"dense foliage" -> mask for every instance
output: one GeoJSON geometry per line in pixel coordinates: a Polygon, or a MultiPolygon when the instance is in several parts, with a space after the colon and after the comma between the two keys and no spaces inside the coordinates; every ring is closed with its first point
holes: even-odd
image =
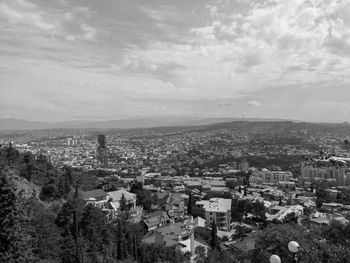
{"type": "MultiPolygon", "coordinates": [[[[25,162],[31,163],[33,159],[28,155],[23,156],[13,149],[1,149],[2,168],[0,176],[0,262],[51,262],[74,263],[140,262],[144,263],[165,262],[183,262],[189,260],[177,248],[142,244],[141,240],[144,234],[142,225],[132,223],[126,220],[128,211],[124,211],[119,218],[113,221],[108,220],[104,211],[92,205],[86,205],[85,201],[78,197],[77,190],[73,190],[74,178],[73,172],[67,167],[59,171],[55,171],[51,174],[49,169],[42,169],[44,178],[40,182],[42,189],[39,196],[34,190],[31,196],[18,190],[15,183],[25,173],[21,172],[25,162]],[[60,203],[50,202],[59,199],[60,203]],[[22,162],[23,158],[27,161],[22,162]]],[[[152,197],[142,187],[133,189],[139,194],[139,201],[146,203],[147,199],[152,197]]],[[[33,182],[27,182],[36,178],[37,174],[33,173],[30,177],[25,175],[26,184],[34,186],[33,182]]]]}
{"type": "MultiPolygon", "coordinates": [[[[315,262],[347,262],[350,255],[348,244],[346,247],[343,243],[343,246],[339,245],[338,241],[334,242],[334,238],[342,243],[342,237],[337,238],[334,234],[333,229],[331,232],[329,229],[323,233],[323,237],[300,226],[295,224],[281,224],[279,225],[271,225],[258,234],[256,242],[256,246],[253,254],[251,258],[253,262],[268,262],[271,255],[275,254],[279,255],[283,262],[293,262],[294,258],[288,249],[288,243],[293,240],[297,240],[301,248],[297,255],[298,259],[298,262],[304,263],[315,262]]],[[[337,233],[340,230],[336,230],[337,233]]]]}

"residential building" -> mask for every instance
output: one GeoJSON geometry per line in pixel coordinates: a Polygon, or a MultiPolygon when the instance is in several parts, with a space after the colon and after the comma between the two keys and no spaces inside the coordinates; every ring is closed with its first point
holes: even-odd
{"type": "Polygon", "coordinates": [[[307,183],[316,184],[320,182],[327,182],[329,186],[350,186],[350,172],[349,168],[337,166],[317,167],[311,165],[307,166],[301,166],[301,175],[299,178],[299,184],[303,186],[307,183]]]}
{"type": "Polygon", "coordinates": [[[216,224],[219,229],[228,230],[230,230],[231,208],[231,204],[232,200],[230,199],[216,198],[212,198],[209,200],[204,200],[198,201],[195,203],[197,207],[202,209],[203,215],[203,216],[206,221],[207,226],[210,226],[214,220],[216,224]]]}
{"type": "Polygon", "coordinates": [[[252,176],[251,181],[254,181],[264,183],[277,184],[281,182],[286,182],[290,181],[293,177],[292,173],[288,171],[270,171],[266,169],[265,169],[261,171],[255,171],[252,176]]]}
{"type": "Polygon", "coordinates": [[[174,223],[174,219],[169,216],[167,212],[163,211],[157,211],[150,214],[146,215],[145,214],[143,221],[144,227],[146,231],[150,231],[162,226],[165,226],[163,225],[174,223]]]}
{"type": "Polygon", "coordinates": [[[141,242],[144,243],[160,245],[171,246],[178,246],[183,253],[188,251],[194,253],[194,239],[193,222],[185,222],[183,223],[175,223],[160,227],[146,234],[143,238],[141,242]]]}
{"type": "Polygon", "coordinates": [[[79,191],[79,196],[89,204],[92,204],[103,209],[107,207],[108,198],[108,194],[104,191],[101,189],[94,189],[96,190],[86,191],[79,191]]]}
{"type": "Polygon", "coordinates": [[[136,194],[131,193],[125,190],[119,190],[117,191],[107,192],[108,196],[108,200],[115,212],[119,210],[120,206],[120,202],[122,198],[123,194],[124,195],[126,202],[127,210],[134,209],[136,208],[136,194]]]}

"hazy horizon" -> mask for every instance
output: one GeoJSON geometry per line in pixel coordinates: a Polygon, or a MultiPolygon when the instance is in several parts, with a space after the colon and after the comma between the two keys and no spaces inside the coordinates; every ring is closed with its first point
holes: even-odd
{"type": "Polygon", "coordinates": [[[56,1],[34,0],[1,0],[0,5],[0,56],[2,63],[0,67],[0,118],[11,118],[49,122],[77,120],[91,121],[102,120],[115,120],[180,116],[191,118],[241,118],[244,112],[246,118],[265,118],[321,122],[350,122],[350,28],[350,1],[303,0],[291,1],[192,0],[188,1],[153,0],[148,1],[134,0],[79,0],[75,1],[61,0],[56,1]]]}

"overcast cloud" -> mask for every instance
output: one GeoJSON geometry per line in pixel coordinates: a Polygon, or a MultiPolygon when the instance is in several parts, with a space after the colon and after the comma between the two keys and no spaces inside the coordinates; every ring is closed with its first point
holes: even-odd
{"type": "Polygon", "coordinates": [[[59,0],[55,1],[39,0],[0,0],[0,117],[12,117],[32,120],[51,121],[78,119],[115,119],[139,117],[176,115],[206,117],[239,117],[244,113],[246,117],[284,118],[314,121],[350,121],[350,0],[276,0],[272,1],[226,0],[211,1],[207,0],[98,0],[59,0]]]}

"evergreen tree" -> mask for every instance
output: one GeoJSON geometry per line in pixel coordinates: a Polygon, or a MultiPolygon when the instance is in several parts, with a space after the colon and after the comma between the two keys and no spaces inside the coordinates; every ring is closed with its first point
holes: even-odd
{"type": "Polygon", "coordinates": [[[217,235],[217,227],[215,221],[213,221],[211,227],[211,236],[210,240],[209,245],[212,249],[216,249],[219,248],[218,238],[217,235]]]}
{"type": "Polygon", "coordinates": [[[236,199],[232,199],[231,206],[231,217],[232,221],[235,221],[242,222],[243,218],[243,212],[241,206],[242,201],[240,201],[236,199]]]}
{"type": "Polygon", "coordinates": [[[117,258],[118,260],[122,260],[126,258],[125,241],[123,230],[123,225],[124,225],[122,220],[120,218],[118,223],[117,230],[117,258]]]}
{"type": "Polygon", "coordinates": [[[120,204],[120,208],[122,212],[126,211],[127,207],[127,204],[126,199],[124,193],[123,193],[121,197],[120,204]]]}
{"type": "Polygon", "coordinates": [[[2,171],[0,179],[0,262],[6,262],[11,259],[12,255],[12,249],[14,237],[13,234],[13,230],[15,222],[16,216],[15,212],[16,202],[16,198],[14,188],[10,184],[6,176],[5,172],[2,171]]]}
{"type": "Polygon", "coordinates": [[[187,213],[188,215],[192,215],[192,202],[193,202],[192,198],[192,194],[190,192],[189,197],[187,209],[187,213]]]}
{"type": "Polygon", "coordinates": [[[108,235],[106,230],[107,226],[107,221],[104,212],[99,208],[90,204],[85,207],[83,212],[82,217],[79,223],[79,229],[81,233],[83,238],[88,242],[88,250],[90,255],[98,253],[103,253],[103,249],[104,245],[108,245],[109,240],[108,239],[108,235]]]}
{"type": "Polygon", "coordinates": [[[74,240],[72,235],[71,235],[70,231],[68,231],[62,241],[61,250],[61,254],[60,258],[62,262],[69,263],[75,263],[77,262],[76,253],[76,244],[74,240]]]}
{"type": "Polygon", "coordinates": [[[12,171],[2,171],[0,177],[0,262],[35,262],[34,252],[33,254],[34,244],[32,236],[34,232],[30,224],[31,216],[31,208],[24,198],[18,193],[16,193],[15,188],[11,182],[10,179],[12,175],[12,171]]]}
{"type": "Polygon", "coordinates": [[[53,260],[59,257],[61,252],[60,247],[60,243],[62,242],[58,227],[54,223],[52,216],[46,213],[41,215],[35,227],[36,231],[36,239],[38,244],[37,253],[40,259],[53,260]]]}
{"type": "Polygon", "coordinates": [[[135,233],[133,233],[133,244],[134,244],[133,246],[134,250],[133,255],[135,260],[138,260],[138,246],[137,237],[135,233]]]}

